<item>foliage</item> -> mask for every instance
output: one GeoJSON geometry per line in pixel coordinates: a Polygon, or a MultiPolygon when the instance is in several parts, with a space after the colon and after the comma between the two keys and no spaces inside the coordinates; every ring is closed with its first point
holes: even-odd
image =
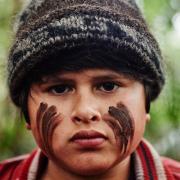
{"type": "Polygon", "coordinates": [[[168,155],[176,159],[180,159],[180,139],[179,141],[180,133],[180,105],[179,107],[180,99],[180,81],[179,72],[180,64],[179,60],[180,56],[180,1],[176,0],[164,0],[152,1],[144,0],[144,10],[145,14],[153,33],[159,41],[163,54],[165,62],[166,80],[166,84],[164,90],[161,94],[159,98],[156,102],[152,103],[151,114],[151,123],[147,126],[146,137],[152,141],[156,146],[160,153],[168,155]]]}
{"type": "MultiPolygon", "coordinates": [[[[180,0],[137,0],[138,3],[144,14],[153,33],[159,41],[165,61],[165,68],[167,76],[166,79],[166,85],[162,93],[157,101],[152,103],[151,108],[151,120],[147,127],[145,135],[147,139],[149,139],[162,154],[170,156],[180,160],[180,141],[178,137],[180,137],[180,105],[179,107],[180,99],[180,78],[179,74],[180,64],[179,58],[180,58],[180,0]]],[[[35,146],[31,133],[26,130],[24,120],[20,118],[19,113],[9,100],[8,95],[8,91],[6,81],[6,62],[9,48],[13,38],[12,27],[15,17],[22,4],[22,0],[0,0],[0,85],[1,83],[0,93],[0,159],[4,159],[11,156],[28,152],[35,146]]]]}

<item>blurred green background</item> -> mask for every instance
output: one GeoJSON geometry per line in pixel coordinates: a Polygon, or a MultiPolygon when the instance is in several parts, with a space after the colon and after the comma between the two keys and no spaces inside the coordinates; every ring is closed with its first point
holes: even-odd
{"type": "MultiPolygon", "coordinates": [[[[148,22],[150,29],[157,39],[160,45],[165,61],[166,81],[166,85],[158,100],[151,105],[151,120],[147,127],[145,136],[156,148],[160,154],[165,155],[180,160],[180,82],[180,6],[180,0],[137,0],[137,2],[143,12],[145,18],[148,22]]],[[[12,104],[8,96],[8,92],[7,88],[6,79],[7,74],[6,69],[7,58],[10,45],[13,39],[13,24],[15,17],[21,8],[24,1],[22,0],[0,0],[0,160],[20,154],[29,152],[36,146],[31,135],[30,131],[26,130],[24,121],[20,116],[18,111],[12,104]]]]}

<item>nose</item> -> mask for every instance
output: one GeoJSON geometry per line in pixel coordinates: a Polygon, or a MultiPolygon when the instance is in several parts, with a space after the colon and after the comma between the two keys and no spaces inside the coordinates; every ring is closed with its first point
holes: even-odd
{"type": "Polygon", "coordinates": [[[93,98],[85,96],[80,96],[82,97],[78,98],[75,104],[73,109],[71,118],[73,122],[78,123],[82,122],[83,123],[89,123],[99,121],[101,118],[101,114],[98,109],[97,104],[93,98]]]}

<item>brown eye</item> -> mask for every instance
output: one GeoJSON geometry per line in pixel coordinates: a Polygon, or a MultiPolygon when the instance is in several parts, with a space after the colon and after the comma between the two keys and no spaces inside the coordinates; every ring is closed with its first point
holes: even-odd
{"type": "Polygon", "coordinates": [[[72,91],[72,87],[69,86],[69,85],[61,84],[63,85],[58,85],[50,87],[49,92],[50,92],[56,95],[61,95],[69,92],[72,91]]]}
{"type": "Polygon", "coordinates": [[[119,85],[113,82],[106,82],[101,84],[100,84],[98,88],[100,90],[106,92],[112,92],[119,88],[119,85]]]}

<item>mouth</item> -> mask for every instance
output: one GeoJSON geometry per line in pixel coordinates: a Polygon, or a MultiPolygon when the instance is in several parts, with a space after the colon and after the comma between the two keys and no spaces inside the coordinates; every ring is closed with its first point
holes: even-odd
{"type": "Polygon", "coordinates": [[[74,134],[70,140],[70,141],[74,143],[82,148],[96,148],[100,146],[102,144],[107,140],[107,137],[103,134],[97,131],[91,130],[82,130],[74,134]]]}

